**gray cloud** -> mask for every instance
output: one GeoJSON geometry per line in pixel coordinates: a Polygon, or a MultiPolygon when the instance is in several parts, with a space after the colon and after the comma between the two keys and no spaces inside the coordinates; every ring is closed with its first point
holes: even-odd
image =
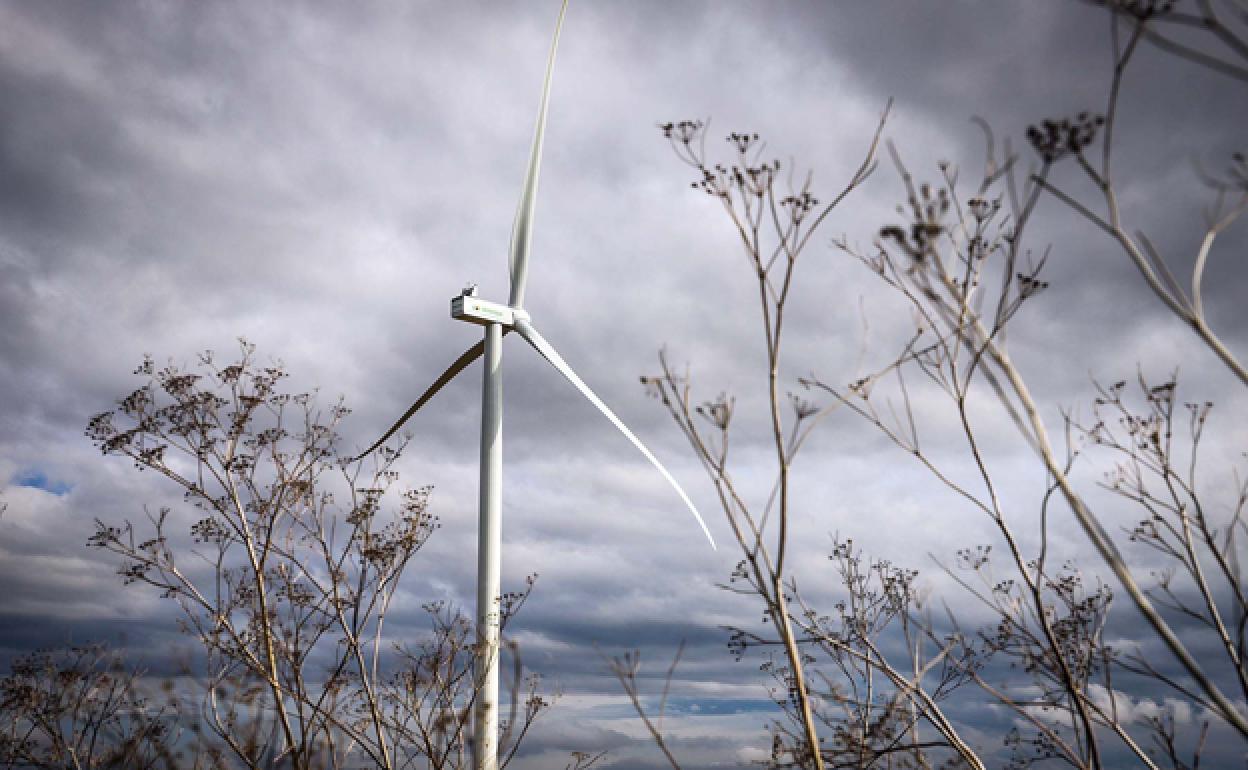
{"type": "MultiPolygon", "coordinates": [[[[6,597],[0,642],[7,655],[70,637],[152,639],[170,618],[153,597],[118,586],[110,559],[82,547],[94,517],[115,521],[177,499],[166,485],[96,453],[80,435],[87,420],[138,383],[129,373],[144,352],[190,364],[205,347],[227,355],[241,334],[289,365],[295,386],[345,396],[356,412],[344,427],[346,442],[363,448],[461,351],[476,341],[476,330],[447,319],[447,300],[467,280],[490,297],[506,293],[505,253],[555,6],[178,4],[84,2],[0,5],[0,463],[0,495],[11,507],[0,523],[0,590],[6,597]],[[60,497],[18,485],[31,472],[73,487],[60,497]]],[[[740,397],[739,481],[754,501],[767,495],[760,333],[752,281],[729,226],[661,140],[656,122],[710,116],[712,150],[728,130],[759,130],[776,156],[814,170],[818,194],[827,199],[855,167],[887,99],[897,105],[888,132],[917,178],[937,178],[936,160],[951,159],[969,181],[981,166],[982,138],[968,117],[980,114],[1018,147],[1027,124],[1103,105],[1108,67],[1103,14],[1081,3],[645,3],[573,3],[560,52],[538,210],[529,304],[539,329],[678,475],[725,544],[730,535],[682,438],[638,383],[665,344],[675,364],[689,362],[701,398],[726,389],[740,397]]],[[[720,625],[755,622],[756,607],[716,589],[738,558],[727,548],[712,555],[675,497],[611,427],[517,339],[507,339],[505,584],[543,573],[515,632],[534,646],[533,664],[570,687],[567,702],[535,738],[531,767],[574,748],[612,747],[620,768],[648,766],[635,721],[596,713],[597,702],[621,703],[592,646],[640,647],[647,660],[665,661],[683,637],[690,645],[683,681],[761,690],[754,667],[729,660],[720,625]]],[[[1090,402],[1090,377],[1130,378],[1139,360],[1154,378],[1178,365],[1193,397],[1220,401],[1211,448],[1229,456],[1248,401],[1194,337],[1156,303],[1132,268],[1094,228],[1049,198],[1031,236],[1036,250],[1051,242],[1050,291],[1029,307],[1011,344],[1047,412],[1090,402]]],[[[852,537],[870,553],[923,568],[937,592],[953,589],[929,559],[993,537],[991,528],[863,424],[842,413],[830,419],[799,462],[795,556],[813,599],[834,597],[826,556],[832,531],[852,537]]],[[[1149,50],[1128,82],[1120,131],[1124,210],[1184,272],[1201,234],[1200,210],[1209,200],[1192,164],[1220,165],[1242,140],[1244,101],[1226,82],[1149,50]]],[[[793,305],[786,382],[811,373],[842,383],[886,359],[910,324],[865,269],[828,245],[834,235],[866,247],[904,193],[887,161],[809,249],[793,305]]],[[[471,369],[407,426],[415,437],[400,468],[409,484],[435,483],[434,508],[445,524],[414,569],[395,623],[396,637],[419,633],[421,600],[472,597],[479,372],[471,369]]],[[[1243,225],[1222,237],[1206,280],[1210,316],[1233,350],[1248,351],[1243,225]]],[[[744,746],[765,746],[762,715],[676,719],[690,762],[745,761],[744,746]]],[[[1044,480],[1001,416],[984,415],[1010,504],[1029,517],[1044,480]]],[[[973,471],[936,419],[929,435],[957,475],[973,471]]],[[[1054,538],[1063,554],[1088,558],[1086,544],[1074,533],[1054,538]]],[[[990,741],[1001,717],[967,714],[990,741]]],[[[1106,502],[1111,522],[1130,524],[1132,511],[1106,502]]],[[[920,394],[917,409],[935,420],[937,400],[920,394]]]]}

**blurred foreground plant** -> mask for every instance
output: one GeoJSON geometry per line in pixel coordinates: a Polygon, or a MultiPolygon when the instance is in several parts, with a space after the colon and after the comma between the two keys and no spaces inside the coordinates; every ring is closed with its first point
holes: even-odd
{"type": "Polygon", "coordinates": [[[174,745],[177,714],[167,707],[153,705],[139,691],[141,672],[127,667],[118,655],[98,645],[55,651],[38,651],[15,659],[9,675],[0,680],[0,766],[15,768],[114,768],[118,770],[143,770],[181,766],[174,745]]]}
{"type": "MultiPolygon", "coordinates": [[[[1073,120],[1048,122],[1028,134],[1041,163],[1024,174],[1008,147],[1000,158],[986,123],[987,151],[984,173],[967,194],[953,165],[941,164],[936,182],[917,183],[891,144],[892,156],[904,187],[903,223],[884,226],[870,252],[839,242],[909,305],[916,331],[885,369],[840,388],[812,378],[803,383],[836,397],[993,523],[1008,558],[994,561],[989,544],[960,552],[959,566],[974,578],[951,576],[999,619],[994,629],[970,633],[951,615],[950,623],[977,663],[965,670],[987,694],[1014,711],[1019,722],[1007,738],[1015,767],[1056,759],[1079,769],[1105,767],[1107,753],[1125,750],[1141,765],[1157,768],[1158,754],[1142,737],[1149,736],[1163,761],[1177,767],[1199,764],[1209,720],[1248,737],[1248,723],[1239,704],[1247,695],[1244,659],[1245,586],[1238,566],[1237,531],[1243,526],[1244,488],[1237,480],[1229,506],[1210,506],[1197,482],[1198,450],[1210,404],[1190,403],[1176,413],[1176,381],[1139,381],[1142,407],[1127,395],[1125,381],[1098,390],[1091,427],[1064,412],[1061,427],[1064,445],[1054,441],[1030,384],[1010,353],[1009,340],[1021,309],[1049,287],[1040,275],[1049,254],[1036,255],[1025,244],[1040,194],[1057,189],[1049,181],[1055,162],[1071,154],[1080,159],[1108,122],[1084,113],[1073,120]],[[1053,500],[1065,501],[1081,533],[1148,626],[1149,640],[1168,652],[1170,660],[1151,659],[1107,643],[1112,591],[1071,563],[1050,563],[1053,500]],[[1107,487],[1147,513],[1129,540],[1151,545],[1164,561],[1147,567],[1121,548],[1105,522],[1106,512],[1076,482],[1071,469],[1092,451],[1116,464],[1107,487]],[[1003,493],[1010,477],[986,448],[999,434],[999,418],[1013,425],[1049,479],[1036,517],[1025,516],[1003,493]],[[1144,702],[1157,684],[1169,688],[1187,708],[1203,709],[1205,724],[1177,741],[1174,719],[1135,720],[1121,703],[1144,702]],[[933,395],[945,404],[972,475],[960,474],[948,456],[932,453],[933,395]],[[987,661],[1008,662],[1016,675],[986,676],[987,661]],[[1145,584],[1145,571],[1160,576],[1156,587],[1145,584]],[[1188,445],[1175,441],[1186,424],[1188,445]]],[[[1201,338],[1238,375],[1234,361],[1206,328],[1201,338]]]]}

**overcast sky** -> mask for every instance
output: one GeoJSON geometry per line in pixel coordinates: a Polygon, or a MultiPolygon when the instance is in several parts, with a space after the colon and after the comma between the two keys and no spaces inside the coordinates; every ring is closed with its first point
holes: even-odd
{"type": "MultiPolygon", "coordinates": [[[[557,3],[199,3],[89,2],[0,3],[0,497],[10,506],[0,525],[0,648],[5,658],[41,645],[111,638],[155,659],[175,632],[161,601],[140,587],[121,588],[112,557],[84,548],[94,517],[116,522],[180,497],[164,481],[96,451],[82,435],[87,420],[139,384],[131,372],[144,354],[189,365],[204,348],[233,355],[241,335],[289,368],[296,388],[319,387],[323,399],[342,395],[354,411],[342,429],[348,446],[366,447],[481,332],[448,318],[448,299],[470,281],[488,298],[507,299],[506,253],[557,3]]],[[[690,365],[699,397],[737,394],[743,430],[734,439],[742,484],[756,503],[769,489],[768,434],[759,430],[765,370],[754,282],[724,217],[662,140],[656,122],[709,118],[712,153],[728,131],[759,131],[774,156],[813,170],[815,193],[827,199],[851,174],[889,97],[896,104],[886,131],[918,177],[936,179],[939,158],[979,174],[983,149],[974,114],[1020,146],[1027,124],[1103,106],[1110,68],[1105,13],[1079,2],[581,2],[568,11],[553,88],[526,303],[539,330],[679,477],[725,546],[731,537],[712,490],[677,429],[638,383],[665,345],[673,362],[690,365]]],[[[568,693],[534,736],[526,767],[551,767],[570,751],[609,748],[620,769],[654,760],[598,654],[638,647],[658,671],[685,639],[686,659],[677,676],[674,749],[692,766],[753,760],[767,746],[764,684],[754,659],[733,663],[720,625],[755,623],[759,604],[718,590],[739,557],[728,547],[712,553],[676,496],[619,434],[514,336],[505,345],[504,589],[542,575],[515,629],[528,663],[568,693]]],[[[1248,422],[1245,391],[1149,293],[1128,261],[1085,222],[1044,198],[1030,240],[1037,253],[1051,243],[1050,290],[1025,309],[1011,347],[1054,427],[1061,408],[1089,404],[1093,379],[1160,378],[1178,366],[1185,398],[1218,401],[1211,430],[1212,479],[1225,479],[1248,422]]],[[[960,603],[932,560],[995,537],[987,524],[852,414],[836,414],[823,425],[795,467],[794,570],[817,600],[831,602],[830,537],[852,536],[869,554],[923,570],[925,583],[960,603]]],[[[1215,168],[1243,144],[1243,87],[1146,49],[1124,90],[1120,175],[1124,210],[1183,271],[1203,233],[1196,161],[1215,168]]],[[[783,376],[846,383],[899,348],[911,322],[868,272],[830,244],[840,235],[867,248],[905,193],[887,163],[829,221],[800,264],[783,376]]],[[[408,574],[395,638],[421,630],[415,607],[441,597],[469,606],[473,595],[480,368],[474,366],[409,423],[415,438],[400,465],[406,484],[435,486],[432,507],[444,525],[408,574]]],[[[1242,223],[1219,240],[1206,276],[1206,312],[1231,349],[1248,356],[1248,272],[1242,223]]],[[[1009,504],[1028,522],[1043,475],[1004,421],[991,440],[1009,504]]],[[[988,752],[1001,746],[986,718],[967,712],[968,730],[988,752]]],[[[1057,547],[1099,569],[1066,520],[1057,547]]],[[[1090,458],[1086,481],[1107,468],[1090,458]]]]}

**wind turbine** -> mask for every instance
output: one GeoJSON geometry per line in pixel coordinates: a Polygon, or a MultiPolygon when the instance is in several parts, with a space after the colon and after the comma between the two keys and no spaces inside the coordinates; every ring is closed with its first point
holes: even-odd
{"type": "Polygon", "coordinates": [[[463,353],[416,401],[377,442],[360,456],[369,454],[387,440],[432,397],[477,358],[484,356],[480,469],[477,610],[479,649],[475,667],[476,705],[474,712],[474,753],[477,770],[497,770],[498,693],[498,662],[500,623],[501,465],[501,427],[502,407],[501,350],[503,335],[514,330],[624,434],[674,488],[696,519],[713,549],[714,541],[701,515],[671,474],[613,412],[594,393],[532,325],[530,316],[523,306],[527,277],[531,234],[549,97],[557,46],[568,2],[563,0],[550,49],[536,125],[522,192],[513,226],[509,253],[510,295],[507,305],[479,298],[473,285],[451,300],[451,317],[484,327],[484,339],[463,353]]]}

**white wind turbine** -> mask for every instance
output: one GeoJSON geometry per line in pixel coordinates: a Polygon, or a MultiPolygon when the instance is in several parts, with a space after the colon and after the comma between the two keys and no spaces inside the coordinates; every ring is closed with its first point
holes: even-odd
{"type": "Polygon", "coordinates": [[[686,493],[653,454],[595,394],[530,323],[530,314],[523,308],[532,225],[549,96],[557,45],[568,4],[563,0],[549,54],[532,147],[511,238],[509,255],[510,299],[506,305],[478,298],[474,285],[451,300],[451,317],[485,327],[484,339],[460,356],[362,457],[390,438],[409,418],[471,363],[484,354],[485,362],[482,397],[477,598],[477,624],[481,643],[475,668],[474,753],[477,770],[497,770],[498,691],[498,663],[500,620],[501,423],[502,407],[501,346],[504,333],[515,330],[633,443],[666,479],[689,508],[713,548],[715,544],[707,526],[686,493]]]}

